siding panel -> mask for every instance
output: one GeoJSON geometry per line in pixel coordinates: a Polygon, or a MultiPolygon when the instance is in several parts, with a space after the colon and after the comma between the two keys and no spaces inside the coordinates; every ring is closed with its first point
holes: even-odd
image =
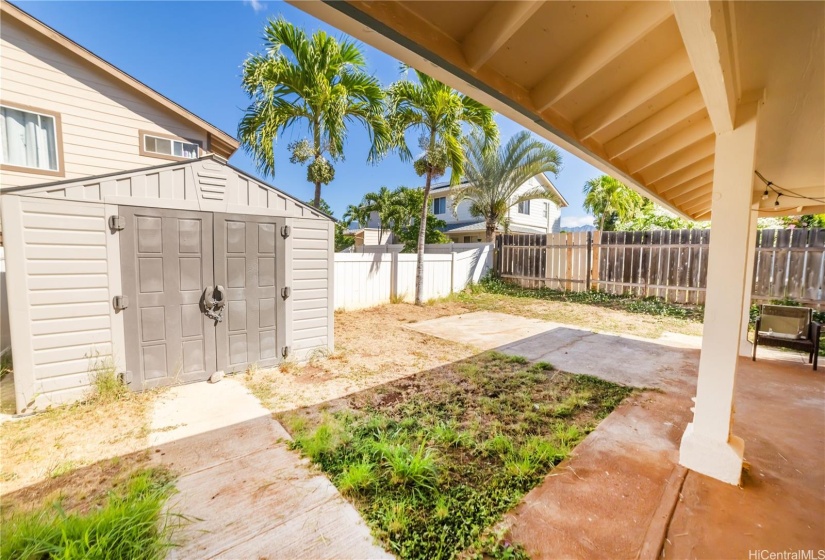
{"type": "Polygon", "coordinates": [[[305,358],[318,348],[326,348],[329,340],[327,335],[331,320],[329,309],[329,260],[334,257],[330,249],[330,229],[328,220],[294,219],[292,248],[293,280],[292,343],[298,359],[305,358]]]}
{"type": "Polygon", "coordinates": [[[60,402],[79,396],[88,389],[89,372],[95,360],[109,358],[112,354],[111,297],[107,266],[107,227],[103,205],[68,201],[20,197],[23,249],[26,266],[25,284],[28,289],[28,319],[30,324],[32,356],[31,370],[38,393],[34,406],[60,402]]]}

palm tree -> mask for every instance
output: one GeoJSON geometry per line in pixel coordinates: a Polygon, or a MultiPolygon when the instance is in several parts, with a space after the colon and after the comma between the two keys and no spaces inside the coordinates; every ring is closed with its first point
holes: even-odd
{"type": "Polygon", "coordinates": [[[465,169],[468,185],[453,190],[453,212],[463,200],[470,200],[470,215],[485,218],[486,241],[493,242],[499,225],[506,226],[507,213],[512,206],[525,201],[537,199],[550,199],[558,203],[554,195],[540,186],[521,193],[517,192],[525,182],[539,174],[546,173],[558,174],[561,166],[561,155],[555,147],[537,140],[527,131],[522,131],[511,138],[505,145],[493,150],[487,149],[485,139],[478,134],[471,134],[465,141],[467,158],[465,169]]]}
{"type": "Polygon", "coordinates": [[[315,185],[314,206],[320,205],[322,184],[328,184],[334,177],[334,168],[327,158],[336,161],[343,156],[348,124],[354,121],[363,124],[369,133],[372,145],[368,158],[372,162],[386,150],[389,134],[383,114],[384,93],[377,79],[365,72],[365,60],[359,46],[354,42],[335,38],[319,30],[310,37],[301,29],[280,18],[269,22],[265,30],[265,54],[251,55],[243,64],[243,88],[252,100],[239,125],[238,134],[247,152],[252,155],[259,171],[265,175],[275,175],[274,143],[279,133],[296,124],[305,124],[312,139],[303,139],[289,145],[292,163],[305,163],[312,160],[307,167],[307,180],[315,185]]]}
{"type": "Polygon", "coordinates": [[[417,70],[418,83],[402,80],[391,85],[388,94],[388,118],[394,146],[399,152],[402,161],[414,161],[414,167],[419,176],[425,176],[424,194],[418,235],[415,303],[422,306],[423,268],[423,259],[430,190],[433,179],[443,175],[447,168],[451,169],[451,184],[457,184],[464,172],[463,125],[479,131],[488,142],[495,141],[498,133],[491,109],[417,70]],[[424,153],[415,159],[406,142],[406,132],[419,132],[419,145],[424,153]]]}
{"type": "Polygon", "coordinates": [[[370,213],[363,204],[357,206],[353,205],[348,205],[342,217],[342,221],[348,228],[353,222],[357,223],[361,228],[366,227],[369,221],[370,213]]]}
{"type": "Polygon", "coordinates": [[[379,243],[383,238],[384,231],[390,228],[392,216],[397,202],[394,192],[384,185],[376,192],[371,192],[364,195],[362,203],[368,214],[375,212],[379,222],[379,243]]]}
{"type": "Polygon", "coordinates": [[[604,231],[606,220],[613,215],[620,221],[630,218],[634,213],[645,202],[642,197],[619,181],[607,175],[603,175],[597,178],[591,179],[586,182],[583,189],[585,196],[583,207],[592,214],[599,219],[599,231],[604,231]]]}

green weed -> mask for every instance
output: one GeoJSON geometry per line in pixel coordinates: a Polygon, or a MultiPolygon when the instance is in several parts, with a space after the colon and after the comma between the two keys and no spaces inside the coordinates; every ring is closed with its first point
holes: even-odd
{"type": "Polygon", "coordinates": [[[353,464],[346,467],[337,480],[337,486],[343,494],[348,494],[360,492],[372,486],[377,480],[374,463],[367,461],[353,464]]]}
{"type": "Polygon", "coordinates": [[[523,559],[523,550],[500,539],[483,535],[581,441],[631,390],[596,378],[555,371],[550,364],[529,364],[520,358],[490,351],[469,360],[368,390],[348,398],[348,408],[328,413],[319,406],[301,412],[280,415],[294,438],[294,446],[310,457],[351,500],[386,547],[399,558],[420,559],[474,557],[523,559]],[[556,416],[555,411],[563,404],[569,409],[563,419],[556,416]]]}
{"type": "Polygon", "coordinates": [[[5,520],[0,540],[0,557],[27,559],[56,558],[67,560],[122,558],[137,559],[162,559],[173,545],[171,538],[175,519],[162,511],[164,503],[174,490],[169,475],[164,471],[150,469],[134,475],[122,491],[112,492],[102,506],[85,513],[65,512],[60,502],[32,511],[15,514],[5,520]]]}
{"type": "Polygon", "coordinates": [[[118,375],[115,363],[111,356],[97,356],[92,359],[90,371],[91,383],[91,395],[89,400],[96,402],[113,402],[121,400],[127,396],[129,392],[127,388],[118,375]]]}

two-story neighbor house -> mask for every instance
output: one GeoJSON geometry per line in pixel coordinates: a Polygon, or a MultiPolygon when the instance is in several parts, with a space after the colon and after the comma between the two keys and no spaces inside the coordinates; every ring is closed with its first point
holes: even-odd
{"type": "Polygon", "coordinates": [[[97,370],[112,367],[133,389],[207,379],[217,371],[243,371],[249,364],[270,365],[286,357],[299,359],[318,348],[333,347],[332,279],[333,223],[328,216],[227,163],[239,141],[9,3],[1,1],[0,43],[0,209],[7,298],[3,299],[14,362],[14,384],[18,412],[83,396],[97,370]]]}
{"type": "MultiPolygon", "coordinates": [[[[508,211],[509,231],[515,233],[558,233],[560,229],[560,217],[561,209],[569,204],[545,174],[540,174],[526,182],[519,188],[516,195],[542,186],[559,202],[543,199],[532,200],[513,205],[508,211]]],[[[448,224],[442,231],[454,242],[460,243],[481,242],[485,241],[485,221],[481,218],[472,216],[469,211],[471,203],[465,200],[453,211],[452,189],[448,182],[432,186],[430,194],[433,214],[448,224]]]]}
{"type": "MultiPolygon", "coordinates": [[[[516,196],[540,187],[546,189],[556,200],[542,199],[533,200],[513,205],[508,211],[509,231],[515,233],[558,233],[560,229],[560,219],[561,209],[569,204],[546,175],[540,174],[526,182],[518,189],[516,196]]],[[[486,228],[484,219],[470,215],[471,202],[464,200],[453,210],[452,187],[446,182],[431,186],[430,192],[431,208],[434,215],[447,223],[442,230],[454,243],[469,243],[484,242],[486,228]]],[[[373,212],[368,222],[364,227],[358,226],[350,230],[349,234],[355,237],[355,245],[383,245],[395,242],[389,230],[379,230],[379,221],[377,213],[373,212]]],[[[468,183],[464,181],[459,187],[468,183]]]]}

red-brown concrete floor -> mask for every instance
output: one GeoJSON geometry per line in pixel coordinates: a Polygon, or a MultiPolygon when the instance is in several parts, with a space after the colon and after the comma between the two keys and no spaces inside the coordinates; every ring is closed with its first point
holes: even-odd
{"type": "Polygon", "coordinates": [[[825,373],[796,362],[763,359],[755,363],[742,358],[737,379],[735,433],[745,439],[745,457],[751,466],[740,489],[685,470],[678,466],[678,447],[684,427],[691,420],[690,397],[695,394],[696,352],[693,364],[671,374],[677,382],[668,392],[644,392],[621,404],[539,487],[535,488],[503,522],[512,540],[523,544],[532,558],[656,558],[725,558],[764,559],[748,555],[749,551],[815,550],[813,558],[825,547],[825,373]]]}
{"type": "Polygon", "coordinates": [[[763,560],[769,552],[812,551],[814,559],[825,558],[825,371],[813,372],[810,366],[775,360],[752,361],[742,358],[737,378],[734,432],[745,440],[745,459],[750,465],[744,475],[741,489],[692,472],[688,473],[668,531],[663,552],[665,558],[736,558],[763,560]]]}

